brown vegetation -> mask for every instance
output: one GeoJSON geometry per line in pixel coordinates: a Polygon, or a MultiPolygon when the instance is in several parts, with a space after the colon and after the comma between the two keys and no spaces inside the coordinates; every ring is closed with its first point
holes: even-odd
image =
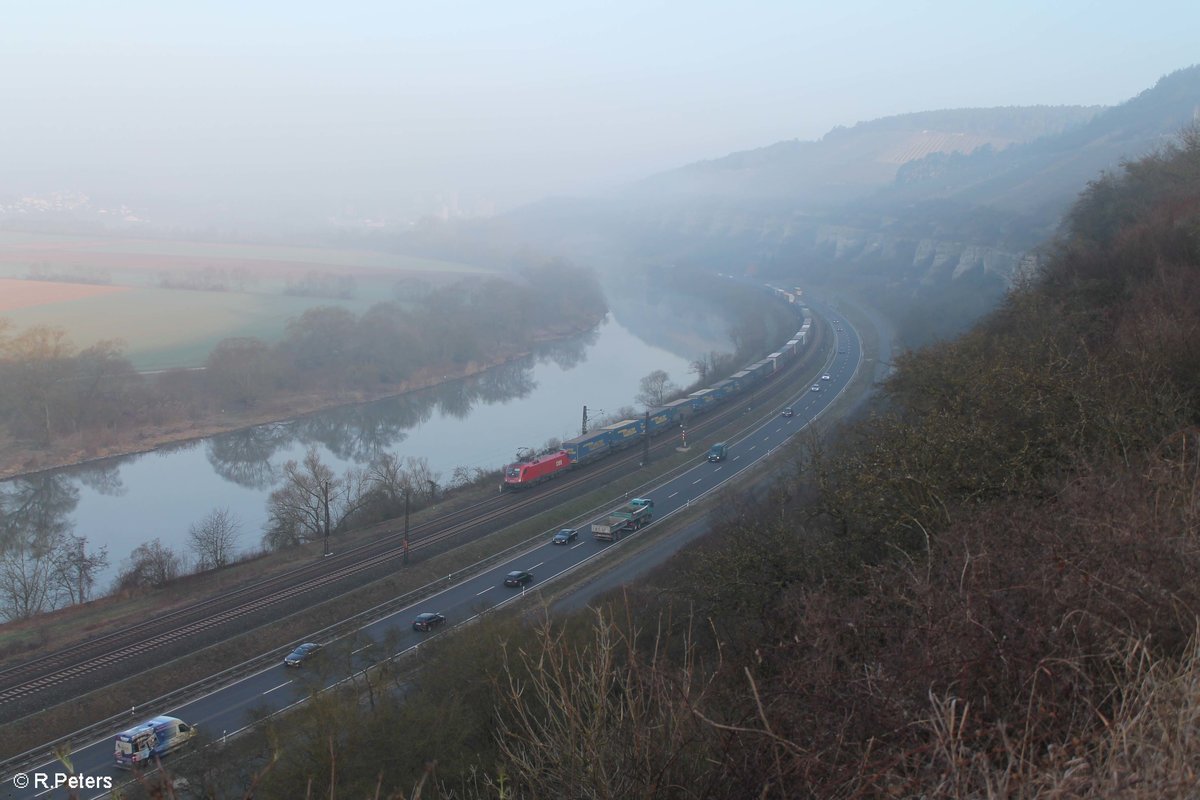
{"type": "Polygon", "coordinates": [[[439,796],[525,798],[1195,797],[1200,774],[1200,462],[1200,135],[1192,130],[1178,146],[1089,186],[1045,275],[1012,293],[1005,306],[968,336],[904,358],[877,417],[844,437],[833,454],[814,443],[800,456],[797,476],[781,480],[769,497],[729,503],[710,540],[657,581],[590,613],[530,626],[517,619],[487,621],[433,644],[427,665],[411,685],[383,673],[372,689],[314,697],[263,749],[278,758],[255,792],[260,797],[369,796],[425,780],[439,796]]]}

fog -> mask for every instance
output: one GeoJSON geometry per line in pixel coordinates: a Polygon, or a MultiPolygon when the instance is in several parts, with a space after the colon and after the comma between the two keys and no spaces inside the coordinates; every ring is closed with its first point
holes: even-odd
{"type": "Polygon", "coordinates": [[[1200,7],[1186,3],[1139,3],[1135,17],[1096,3],[998,3],[980,10],[956,3],[752,3],[601,3],[208,3],[195,5],[113,1],[8,4],[0,34],[0,97],[5,98],[0,138],[0,203],[50,192],[82,192],[102,204],[124,204],[147,221],[219,225],[232,219],[379,219],[396,222],[422,215],[488,215],[549,195],[586,193],[676,166],[782,140],[818,138],[834,126],[923,109],[1040,104],[1115,104],[1139,92],[1162,75],[1194,61],[1200,7]]]}

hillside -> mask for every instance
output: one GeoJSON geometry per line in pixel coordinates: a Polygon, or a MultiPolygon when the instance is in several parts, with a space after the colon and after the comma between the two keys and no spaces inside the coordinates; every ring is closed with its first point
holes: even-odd
{"type": "Polygon", "coordinates": [[[913,113],[856,124],[850,128],[836,128],[818,141],[789,141],[679,168],[641,181],[621,193],[622,200],[640,207],[659,207],[677,202],[687,206],[725,205],[739,201],[757,205],[769,200],[796,211],[827,209],[866,195],[891,183],[902,165],[932,154],[968,154],[982,147],[1000,151],[1014,144],[1061,133],[1085,123],[1101,109],[1093,107],[1037,107],[1017,108],[967,109],[913,113]]]}
{"type": "MultiPolygon", "coordinates": [[[[314,785],[339,796],[506,797],[683,798],[1020,797],[1194,798],[1200,754],[1200,640],[1200,440],[1200,131],[1190,129],[1179,144],[1093,181],[1070,212],[1064,234],[1038,276],[963,337],[907,356],[886,388],[879,415],[823,441],[805,440],[771,490],[726,498],[708,539],[651,580],[565,620],[528,613],[483,618],[466,634],[431,642],[419,674],[384,673],[366,695],[322,696],[243,750],[250,764],[221,763],[222,774],[257,780],[256,798],[312,796],[314,785]]],[[[216,768],[181,764],[179,769],[197,784],[216,768]]]]}

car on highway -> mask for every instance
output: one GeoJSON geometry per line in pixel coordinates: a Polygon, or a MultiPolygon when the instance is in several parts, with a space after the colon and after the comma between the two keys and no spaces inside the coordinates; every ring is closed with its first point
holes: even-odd
{"type": "Polygon", "coordinates": [[[533,578],[532,574],[527,571],[515,570],[507,574],[503,582],[506,587],[519,587],[531,582],[533,578]]]}
{"type": "Polygon", "coordinates": [[[783,408],[780,415],[783,417],[787,417],[789,418],[794,416],[794,411],[791,406],[783,408]]]}
{"type": "Polygon", "coordinates": [[[566,544],[577,539],[578,535],[577,529],[565,528],[557,532],[552,539],[552,544],[566,544]]]}
{"type": "Polygon", "coordinates": [[[811,392],[819,392],[820,390],[819,384],[818,386],[814,384],[810,389],[811,392]]]}
{"type": "Polygon", "coordinates": [[[307,661],[317,656],[322,650],[322,646],[316,643],[308,642],[300,645],[284,659],[284,665],[291,667],[298,667],[307,661]]]}
{"type": "Polygon", "coordinates": [[[412,624],[415,631],[428,631],[432,630],[445,622],[445,618],[441,613],[425,612],[417,615],[412,624]]]}
{"type": "Polygon", "coordinates": [[[821,380],[824,381],[830,381],[831,379],[831,375],[827,374],[825,374],[821,376],[821,380]]]}

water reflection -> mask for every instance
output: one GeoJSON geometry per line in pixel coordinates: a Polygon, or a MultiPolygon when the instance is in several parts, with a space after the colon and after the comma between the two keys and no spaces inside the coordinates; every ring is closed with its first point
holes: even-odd
{"type": "Polygon", "coordinates": [[[266,490],[275,482],[276,476],[270,461],[271,455],[291,441],[293,437],[287,432],[287,423],[271,423],[209,438],[205,455],[215,472],[231,482],[250,489],[266,490]]]}
{"type": "Polygon", "coordinates": [[[8,552],[43,554],[62,535],[73,530],[69,518],[79,502],[80,491],[66,475],[53,473],[41,473],[0,483],[0,554],[8,552]]]}
{"type": "Polygon", "coordinates": [[[188,528],[217,509],[227,510],[242,526],[238,549],[256,546],[269,521],[266,498],[278,482],[284,461],[301,458],[308,446],[317,445],[323,460],[338,474],[351,467],[365,465],[385,454],[405,463],[419,458],[433,474],[449,477],[500,467],[521,446],[537,447],[550,439],[576,435],[582,406],[615,409],[633,402],[640,378],[654,369],[666,369],[678,383],[687,379],[687,361],[641,341],[611,319],[593,332],[538,348],[532,355],[461,380],[368,404],[355,405],[160,448],[153,451],[0,482],[0,550],[14,547],[35,557],[28,547],[45,547],[58,536],[76,534],[109,551],[110,566],[97,576],[99,587],[112,580],[132,550],[155,537],[181,554],[188,555],[188,528]]]}
{"type": "Polygon", "coordinates": [[[430,421],[436,412],[459,420],[466,419],[478,405],[500,403],[529,396],[538,387],[532,372],[538,363],[552,363],[565,371],[585,361],[587,348],[595,343],[598,333],[591,333],[541,347],[535,354],[489,369],[474,376],[378,401],[328,410],[293,420],[263,425],[212,437],[206,443],[208,461],[216,473],[242,487],[258,490],[268,490],[278,478],[272,464],[279,452],[292,449],[297,443],[321,445],[340,461],[362,465],[375,461],[379,455],[406,441],[407,431],[430,421]]]}

